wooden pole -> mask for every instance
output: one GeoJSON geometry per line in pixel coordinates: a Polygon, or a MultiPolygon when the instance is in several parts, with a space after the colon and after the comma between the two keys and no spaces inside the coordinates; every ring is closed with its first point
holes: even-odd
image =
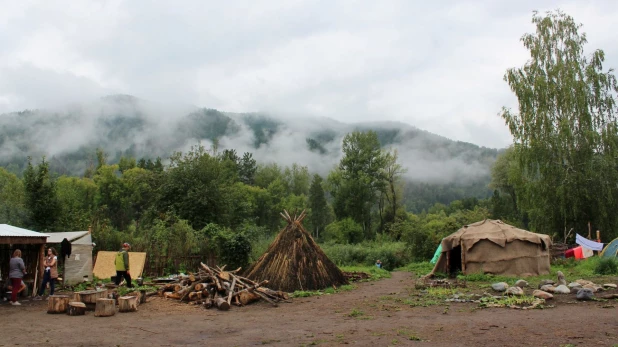
{"type": "Polygon", "coordinates": [[[589,233],[588,235],[588,239],[591,239],[591,224],[589,220],[588,225],[589,233]]]}

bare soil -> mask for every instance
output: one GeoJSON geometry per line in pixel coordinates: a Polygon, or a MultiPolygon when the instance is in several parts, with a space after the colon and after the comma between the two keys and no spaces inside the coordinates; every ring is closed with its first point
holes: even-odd
{"type": "Polygon", "coordinates": [[[425,307],[410,305],[410,300],[418,300],[418,290],[414,289],[415,278],[409,273],[394,272],[391,279],[356,284],[356,289],[336,294],[294,299],[275,308],[266,303],[259,303],[241,308],[233,306],[230,311],[224,312],[153,297],[134,313],[118,313],[112,317],[95,317],[91,311],[84,316],[51,315],[46,313],[46,301],[23,301],[23,306],[12,306],[4,302],[0,303],[0,346],[26,345],[69,346],[178,346],[191,345],[214,346],[307,346],[311,345],[330,346],[345,344],[364,346],[414,345],[439,346],[618,346],[618,300],[581,302],[575,301],[575,295],[556,295],[556,299],[548,302],[553,308],[522,310],[503,308],[480,308],[476,303],[431,303],[425,307]]]}

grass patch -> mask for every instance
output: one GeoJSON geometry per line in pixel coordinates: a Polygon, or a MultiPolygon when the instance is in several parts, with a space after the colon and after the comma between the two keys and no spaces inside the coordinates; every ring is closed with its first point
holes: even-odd
{"type": "Polygon", "coordinates": [[[359,317],[364,315],[364,312],[360,310],[355,308],[347,315],[350,317],[359,317]]]}
{"type": "Polygon", "coordinates": [[[422,276],[432,271],[434,267],[434,265],[429,262],[417,262],[415,263],[411,263],[403,267],[398,268],[397,271],[404,271],[411,272],[418,276],[422,276]]]}
{"type": "Polygon", "coordinates": [[[522,307],[537,305],[544,303],[544,300],[528,295],[524,295],[519,297],[511,296],[505,296],[500,298],[488,297],[484,297],[480,299],[479,307],[483,308],[490,307],[509,307],[513,306],[522,307]]]}
{"type": "Polygon", "coordinates": [[[415,333],[410,330],[406,329],[399,329],[398,328],[397,333],[398,336],[406,338],[407,340],[416,341],[422,341],[422,339],[417,336],[416,335],[415,333]]]}
{"type": "Polygon", "coordinates": [[[391,273],[387,270],[378,268],[375,266],[341,266],[340,269],[345,272],[363,272],[369,274],[369,278],[368,281],[374,281],[379,280],[385,278],[391,278],[391,273]]]}
{"type": "Polygon", "coordinates": [[[353,285],[344,285],[336,289],[331,287],[322,290],[312,291],[296,291],[289,296],[299,298],[304,297],[308,297],[326,295],[335,294],[341,292],[353,290],[357,287],[353,285]]]}

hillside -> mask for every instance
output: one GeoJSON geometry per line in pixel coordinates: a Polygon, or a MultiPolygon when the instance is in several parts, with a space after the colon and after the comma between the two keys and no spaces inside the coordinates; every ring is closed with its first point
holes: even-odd
{"type": "Polygon", "coordinates": [[[132,156],[138,158],[167,158],[175,151],[183,151],[198,143],[210,147],[215,140],[219,149],[234,148],[238,152],[252,152],[259,163],[275,162],[282,165],[297,163],[308,166],[310,170],[325,175],[337,164],[341,156],[340,143],[345,134],[356,129],[376,131],[383,146],[397,148],[401,164],[407,168],[406,202],[409,209],[417,212],[437,202],[445,203],[465,197],[488,197],[489,169],[499,150],[451,140],[402,123],[385,122],[346,124],[331,119],[266,115],[255,113],[229,113],[191,106],[176,106],[162,105],[125,95],[113,95],[88,103],[71,105],[55,110],[28,110],[0,115],[0,164],[17,174],[22,171],[29,155],[36,160],[44,155],[49,159],[52,170],[58,174],[81,175],[93,161],[96,148],[103,148],[109,155],[109,162],[115,162],[122,156],[132,156]]]}

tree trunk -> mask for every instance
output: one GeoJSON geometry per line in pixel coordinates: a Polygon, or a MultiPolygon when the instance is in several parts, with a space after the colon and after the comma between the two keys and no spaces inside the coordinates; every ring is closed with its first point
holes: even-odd
{"type": "Polygon", "coordinates": [[[242,291],[238,296],[239,300],[242,305],[246,305],[253,302],[260,300],[260,296],[252,292],[248,291],[242,291]]]}
{"type": "Polygon", "coordinates": [[[119,305],[119,312],[133,312],[137,311],[137,308],[138,298],[134,296],[123,296],[118,299],[119,305]]]}
{"type": "Polygon", "coordinates": [[[111,299],[107,299],[99,298],[101,299],[97,299],[95,311],[94,315],[96,316],[94,317],[106,317],[115,315],[116,311],[115,300],[111,299]]]}
{"type": "Polygon", "coordinates": [[[66,313],[70,299],[68,295],[50,295],[49,297],[48,304],[48,308],[47,313],[53,314],[58,313],[66,313]]]}
{"type": "Polygon", "coordinates": [[[70,302],[68,305],[67,315],[72,316],[85,315],[86,308],[86,304],[85,304],[81,302],[70,302]]]}

